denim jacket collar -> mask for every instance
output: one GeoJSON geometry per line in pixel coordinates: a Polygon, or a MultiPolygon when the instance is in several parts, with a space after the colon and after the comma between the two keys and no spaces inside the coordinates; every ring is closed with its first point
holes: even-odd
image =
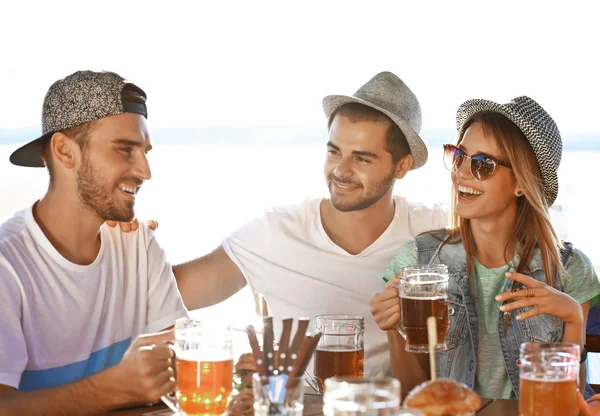
{"type": "MultiPolygon", "coordinates": [[[[444,257],[451,257],[454,266],[461,276],[466,276],[466,252],[462,243],[456,244],[446,244],[444,250],[444,257]]],[[[544,269],[540,249],[536,247],[532,258],[529,263],[528,267],[529,273],[534,273],[544,269]]],[[[517,266],[521,259],[519,253],[515,252],[514,256],[509,262],[512,271],[516,270],[517,266]]],[[[442,261],[441,263],[448,264],[442,261]]],[[[438,251],[438,257],[440,254],[438,251]]]]}
{"type": "MultiPolygon", "coordinates": [[[[534,273],[543,270],[543,263],[541,255],[540,249],[536,247],[533,256],[528,265],[529,272],[534,273]]],[[[516,252],[513,258],[510,263],[512,269],[516,268],[520,261],[520,255],[516,252]]]]}

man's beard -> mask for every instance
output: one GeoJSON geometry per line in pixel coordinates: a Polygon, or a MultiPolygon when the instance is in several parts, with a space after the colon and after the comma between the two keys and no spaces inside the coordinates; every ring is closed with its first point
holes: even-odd
{"type": "MultiPolygon", "coordinates": [[[[104,177],[101,171],[94,169],[86,155],[84,154],[81,167],[78,171],[77,184],[77,190],[79,198],[83,205],[104,220],[110,220],[122,222],[128,222],[134,219],[134,201],[125,201],[119,204],[113,199],[113,194],[118,187],[118,183],[114,183],[112,186],[104,186],[102,181],[104,177]]],[[[130,179],[127,181],[139,184],[140,181],[136,179],[130,179]]]]}
{"type": "MultiPolygon", "coordinates": [[[[359,211],[367,208],[379,201],[393,186],[395,177],[395,170],[393,170],[388,177],[381,181],[372,185],[370,191],[356,201],[341,201],[331,196],[331,203],[333,207],[339,211],[344,212],[359,211]]],[[[334,177],[338,183],[344,184],[344,181],[338,179],[332,174],[328,174],[328,181],[331,194],[334,177]]],[[[350,183],[347,180],[346,183],[350,183]]]]}

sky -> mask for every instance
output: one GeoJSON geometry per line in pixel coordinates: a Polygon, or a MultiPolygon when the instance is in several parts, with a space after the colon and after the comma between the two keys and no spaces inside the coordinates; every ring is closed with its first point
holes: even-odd
{"type": "Polygon", "coordinates": [[[206,126],[323,125],[321,101],[326,94],[351,94],[375,74],[386,69],[395,73],[407,83],[420,100],[423,113],[423,128],[453,128],[456,108],[466,99],[483,98],[505,102],[518,95],[529,95],[547,109],[563,132],[599,132],[600,62],[600,26],[597,21],[600,7],[593,1],[402,1],[330,1],[324,0],[280,1],[112,1],[95,2],[54,0],[50,1],[0,1],[0,129],[39,125],[43,97],[51,83],[79,69],[114,70],[143,88],[148,94],[150,127],[206,126]]]}

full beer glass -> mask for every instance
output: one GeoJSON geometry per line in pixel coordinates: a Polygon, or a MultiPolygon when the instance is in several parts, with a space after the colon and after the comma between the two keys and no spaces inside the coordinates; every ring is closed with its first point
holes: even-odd
{"type": "Polygon", "coordinates": [[[449,276],[446,265],[435,265],[431,266],[418,266],[404,267],[398,271],[399,283],[398,287],[400,300],[400,322],[395,326],[406,341],[406,351],[412,352],[425,353],[429,351],[428,344],[427,319],[432,315],[436,318],[438,343],[435,347],[435,351],[443,351],[447,349],[445,338],[449,325],[447,288],[449,276]]]}
{"type": "Polygon", "coordinates": [[[579,345],[573,344],[545,343],[522,343],[520,354],[520,383],[519,416],[574,416],[578,415],[577,403],[580,349],[579,345]]]}
{"type": "Polygon", "coordinates": [[[323,333],[316,350],[314,362],[314,374],[322,386],[324,381],[328,378],[337,376],[352,377],[362,377],[364,370],[364,318],[356,315],[317,315],[314,321],[314,329],[323,333]]]}
{"type": "Polygon", "coordinates": [[[219,415],[225,413],[233,387],[233,362],[231,334],[231,327],[229,323],[212,321],[208,322],[185,318],[181,318],[176,321],[175,328],[175,341],[172,347],[175,353],[177,388],[174,398],[170,396],[163,396],[163,400],[173,411],[178,411],[180,415],[190,416],[201,415],[219,415]]]}

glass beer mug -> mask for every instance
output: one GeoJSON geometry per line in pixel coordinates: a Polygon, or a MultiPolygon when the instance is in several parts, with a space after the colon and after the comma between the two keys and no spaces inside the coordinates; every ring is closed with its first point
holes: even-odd
{"type": "Polygon", "coordinates": [[[435,351],[443,351],[447,350],[445,338],[449,326],[448,299],[447,291],[449,277],[446,265],[437,265],[427,266],[419,265],[401,268],[398,272],[399,282],[398,286],[400,301],[400,321],[395,327],[406,341],[406,351],[410,352],[425,353],[429,352],[427,324],[427,318],[431,316],[436,317],[438,343],[435,347],[435,351]]]}
{"type": "Polygon", "coordinates": [[[355,315],[317,315],[314,320],[314,329],[322,332],[323,334],[316,349],[314,361],[314,374],[322,390],[324,379],[337,376],[352,377],[362,377],[364,370],[364,317],[355,315]]]}
{"type": "Polygon", "coordinates": [[[356,416],[360,415],[379,416],[396,416],[400,410],[400,384],[398,380],[393,378],[378,378],[374,379],[354,378],[335,377],[325,380],[325,392],[323,398],[324,405],[323,412],[325,416],[356,416]]]}
{"type": "Polygon", "coordinates": [[[520,383],[519,414],[523,416],[578,416],[577,397],[578,393],[580,346],[575,344],[545,343],[522,343],[520,354],[520,383]]]}
{"type": "Polygon", "coordinates": [[[172,347],[176,357],[175,362],[177,386],[174,397],[170,396],[163,396],[162,400],[174,411],[181,415],[220,415],[225,413],[233,387],[233,362],[231,334],[231,325],[225,322],[201,321],[188,318],[179,318],[175,324],[175,341],[172,347]]]}

